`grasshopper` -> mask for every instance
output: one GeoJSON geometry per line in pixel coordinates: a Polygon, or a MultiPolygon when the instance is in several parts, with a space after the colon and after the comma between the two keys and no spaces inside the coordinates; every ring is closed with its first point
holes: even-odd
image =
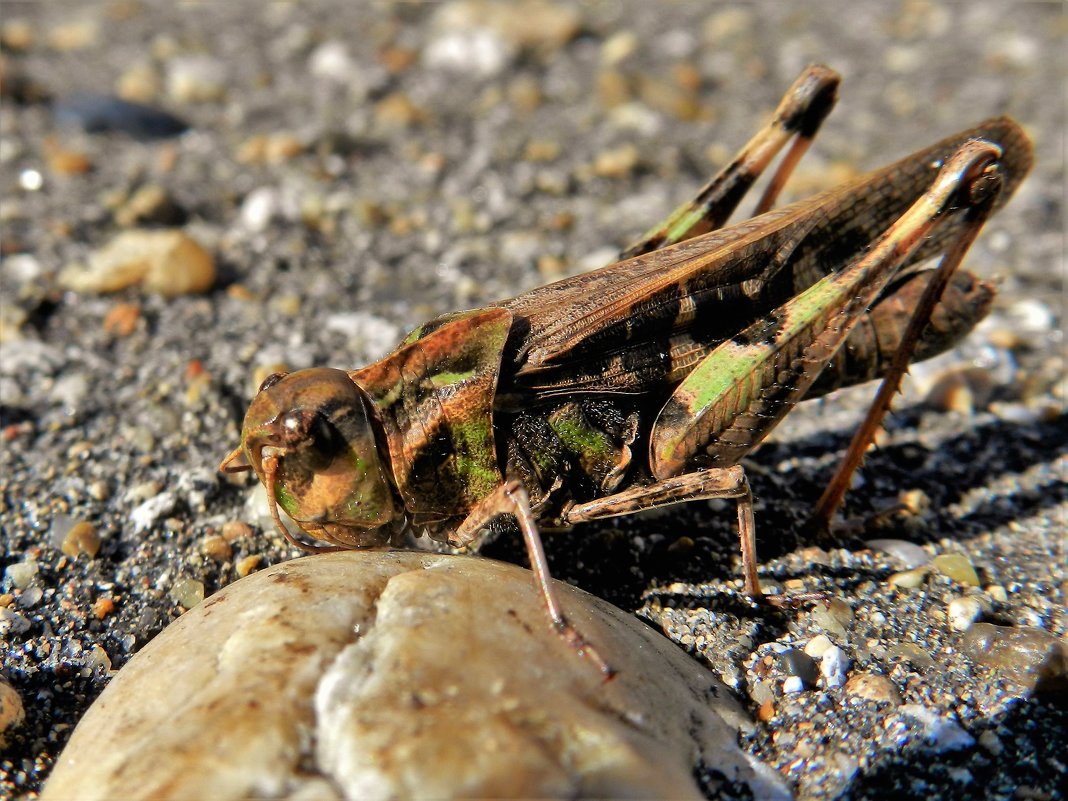
{"type": "Polygon", "coordinates": [[[388,357],[359,370],[312,368],[265,379],[244,417],[240,444],[219,466],[224,471],[254,470],[266,488],[272,514],[281,534],[302,549],[317,551],[387,545],[409,528],[456,547],[476,547],[484,530],[510,517],[517,522],[553,627],[608,675],[611,669],[566,619],[552,589],[538,526],[557,528],[681,502],[724,497],[736,499],[745,592],[782,604],[819,596],[763,596],[757,573],[752,497],[741,461],[800,400],[883,376],[883,386],[816,514],[827,525],[911,360],[926,359],[960,340],[990,309],[994,288],[956,267],[990,213],[1006,201],[1031,167],[1031,145],[1015,121],[995,118],[814,197],[774,210],[774,200],[835,102],[840,77],[826,66],[810,65],[787,91],[771,120],[696,196],[622,254],[619,262],[482,308],[443,315],[413,330],[388,357]],[[750,187],[784,148],[785,152],[751,219],[723,227],[750,187]],[[315,542],[304,542],[285,530],[279,507],[315,542]],[[941,255],[937,270],[922,266],[941,255]]]}

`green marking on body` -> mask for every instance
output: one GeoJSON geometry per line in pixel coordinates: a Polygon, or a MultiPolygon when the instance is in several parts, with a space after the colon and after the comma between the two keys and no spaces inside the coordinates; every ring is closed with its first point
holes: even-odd
{"type": "Polygon", "coordinates": [[[563,444],[572,452],[595,461],[600,461],[613,458],[612,446],[604,432],[590,426],[582,415],[581,410],[574,405],[569,405],[550,416],[548,420],[550,427],[563,444]]]}
{"type": "Polygon", "coordinates": [[[692,209],[683,209],[668,222],[665,240],[667,244],[673,244],[683,239],[693,227],[700,223],[704,216],[704,211],[700,206],[692,209]]]}
{"type": "Polygon", "coordinates": [[[420,325],[405,336],[399,344],[399,348],[410,345],[420,339],[425,328],[425,325],[420,325]]]}
{"type": "Polygon", "coordinates": [[[752,343],[743,345],[733,341],[728,341],[720,345],[687,376],[679,387],[692,394],[692,401],[685,406],[694,412],[719,403],[728,393],[758,370],[760,365],[772,358],[783,345],[804,332],[813,321],[824,315],[829,308],[837,308],[846,296],[846,291],[855,281],[843,281],[841,274],[825,277],[780,308],[781,325],[775,330],[774,342],[762,342],[762,329],[767,329],[768,321],[760,321],[747,328],[742,337],[752,343]]]}
{"type": "Polygon", "coordinates": [[[500,482],[500,476],[496,466],[495,451],[492,430],[489,418],[480,418],[462,422],[453,426],[451,434],[455,446],[456,468],[463,481],[469,497],[481,498],[493,491],[500,482]]]}
{"type": "Polygon", "coordinates": [[[474,368],[464,371],[442,372],[433,374],[429,379],[435,387],[442,387],[460,383],[471,379],[478,373],[478,368],[474,368]]]}
{"type": "Polygon", "coordinates": [[[286,487],[280,483],[276,483],[275,488],[275,494],[277,502],[288,515],[296,520],[300,510],[298,501],[286,487]]]}

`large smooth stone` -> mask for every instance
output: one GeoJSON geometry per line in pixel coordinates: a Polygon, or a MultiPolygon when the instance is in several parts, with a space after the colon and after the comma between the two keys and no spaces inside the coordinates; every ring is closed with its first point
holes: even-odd
{"type": "Polygon", "coordinates": [[[154,639],[122,669],[80,722],[46,786],[41,799],[233,799],[257,797],[348,799],[575,796],[701,798],[692,773],[698,762],[751,786],[757,798],[788,798],[778,776],[736,746],[737,730],[749,722],[720,682],[671,643],[633,617],[565,584],[556,583],[567,615],[619,673],[610,682],[552,631],[528,571],[482,558],[399,552],[348,552],[300,558],[251,575],[202,602],[154,639]]]}

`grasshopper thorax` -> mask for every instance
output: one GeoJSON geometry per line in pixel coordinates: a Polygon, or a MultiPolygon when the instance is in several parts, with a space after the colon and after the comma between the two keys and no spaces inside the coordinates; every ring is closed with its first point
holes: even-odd
{"type": "Polygon", "coordinates": [[[344,547],[361,547],[385,544],[391,535],[387,526],[399,516],[391,486],[378,451],[370,417],[370,401],[344,371],[328,368],[312,368],[265,379],[247,412],[242,426],[242,449],[245,457],[266,487],[274,515],[278,505],[309,534],[344,547]]]}

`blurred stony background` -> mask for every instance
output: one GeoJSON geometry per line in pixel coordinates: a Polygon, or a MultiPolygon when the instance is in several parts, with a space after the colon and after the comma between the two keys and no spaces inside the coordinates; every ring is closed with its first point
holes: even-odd
{"type": "MultiPolygon", "coordinates": [[[[1065,516],[1068,509],[1063,338],[1065,14],[1061,2],[731,3],[377,3],[18,3],[3,3],[0,129],[0,522],[2,526],[0,795],[35,795],[76,722],[116,669],[184,610],[241,576],[297,555],[271,529],[252,485],[220,478],[214,467],[237,440],[240,417],[259,380],[279,365],[356,367],[384,355],[411,326],[444,311],[480,305],[610,261],[616,251],[687,196],[749,137],[805,63],[822,60],[845,75],[839,105],[787,189],[787,201],[826,187],[997,113],[1016,116],[1036,141],[1037,169],[969,255],[970,269],[1001,281],[996,310],[958,352],[918,368],[846,508],[853,515],[884,507],[904,491],[918,511],[863,536],[874,543],[821,548],[799,536],[800,523],[828,477],[871,390],[846,391],[798,410],[750,461],[766,575],[788,589],[821,588],[836,596],[831,608],[775,615],[739,601],[732,510],[709,503],[582,528],[547,539],[553,573],[641,616],[722,677],[759,723],[741,745],[776,768],[802,798],[883,797],[1061,798],[1067,770],[1057,744],[1065,741],[1065,516]],[[161,110],[150,114],[116,103],[117,97],[161,110]]],[[[522,563],[520,545],[503,537],[487,554],[522,563]]]]}

